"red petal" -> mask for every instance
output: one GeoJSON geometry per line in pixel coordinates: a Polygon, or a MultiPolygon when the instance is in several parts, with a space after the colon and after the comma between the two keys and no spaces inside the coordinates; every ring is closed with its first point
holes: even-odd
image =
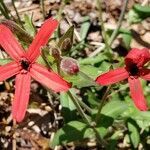
{"type": "Polygon", "coordinates": [[[63,91],[67,91],[70,87],[70,84],[64,80],[58,75],[52,71],[51,70],[47,70],[47,68],[45,68],[42,66],[38,64],[33,64],[30,70],[30,73],[33,78],[42,84],[53,90],[57,92],[63,91]]]}
{"type": "Polygon", "coordinates": [[[146,103],[146,101],[144,97],[141,85],[139,79],[134,78],[130,78],[129,76],[128,80],[130,88],[130,93],[135,105],[136,105],[137,108],[143,111],[146,111],[148,109],[146,103]]]}
{"type": "Polygon", "coordinates": [[[128,73],[125,68],[117,68],[119,69],[112,70],[99,76],[98,78],[97,76],[96,82],[99,84],[103,85],[107,85],[115,83],[125,79],[128,78],[129,74],[128,76],[128,73]]]}
{"type": "Polygon", "coordinates": [[[16,39],[12,33],[8,28],[3,25],[0,25],[0,44],[10,56],[11,57],[15,60],[17,61],[20,57],[24,56],[24,51],[23,49],[16,39]]]}
{"type": "Polygon", "coordinates": [[[0,81],[6,80],[7,79],[13,76],[18,73],[19,73],[20,69],[20,68],[16,62],[12,62],[5,65],[1,66],[0,67],[0,81]]]}
{"type": "Polygon", "coordinates": [[[142,69],[141,74],[141,78],[145,79],[146,80],[150,80],[150,69],[144,69],[146,68],[142,69]]]}
{"type": "Polygon", "coordinates": [[[38,32],[29,48],[28,52],[28,56],[31,62],[33,62],[40,54],[40,48],[45,45],[48,41],[49,37],[50,37],[57,27],[58,25],[58,21],[54,19],[50,18],[51,19],[46,20],[39,31],[38,32]]]}
{"type": "Polygon", "coordinates": [[[15,91],[15,95],[12,106],[12,112],[13,120],[14,118],[17,122],[21,122],[24,118],[26,111],[29,99],[30,87],[30,82],[31,78],[29,74],[29,73],[25,74],[19,74],[16,76],[15,87],[16,87],[15,91]]]}
{"type": "Polygon", "coordinates": [[[130,67],[130,65],[135,64],[138,66],[136,67],[141,67],[150,60],[150,53],[148,49],[146,48],[140,49],[134,48],[130,50],[125,59],[125,61],[126,65],[130,67]]]}

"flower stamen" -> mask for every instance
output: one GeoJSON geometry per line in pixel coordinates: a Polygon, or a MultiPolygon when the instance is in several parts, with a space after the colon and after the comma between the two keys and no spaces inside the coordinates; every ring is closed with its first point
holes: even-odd
{"type": "Polygon", "coordinates": [[[21,67],[22,70],[27,71],[28,71],[30,67],[30,63],[26,58],[22,58],[24,59],[21,59],[20,63],[21,67]]]}

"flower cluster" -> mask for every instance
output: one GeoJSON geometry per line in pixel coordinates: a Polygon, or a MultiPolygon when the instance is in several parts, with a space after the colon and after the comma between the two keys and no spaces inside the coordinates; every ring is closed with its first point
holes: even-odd
{"type": "Polygon", "coordinates": [[[150,60],[150,54],[149,50],[145,48],[140,50],[135,48],[136,49],[132,49],[125,58],[125,67],[120,68],[113,70],[112,70],[97,77],[96,82],[101,85],[107,85],[112,84],[125,79],[128,79],[130,89],[130,93],[135,105],[136,105],[137,108],[143,111],[145,111],[148,109],[145,98],[144,97],[142,89],[139,78],[141,77],[142,78],[146,80],[150,80],[150,70],[145,68],[144,65],[145,64],[150,60]]]}
{"type": "MultiPolygon", "coordinates": [[[[13,35],[11,31],[4,25],[0,24],[0,44],[13,60],[13,61],[7,64],[0,67],[0,81],[5,80],[15,75],[16,76],[15,83],[15,94],[14,99],[12,103],[12,118],[18,122],[21,122],[24,118],[28,103],[29,99],[31,78],[32,78],[49,88],[56,92],[66,91],[72,86],[68,82],[64,80],[61,76],[55,73],[51,70],[46,68],[47,67],[42,66],[36,62],[37,59],[40,55],[40,51],[42,47],[46,45],[50,37],[58,26],[57,20],[51,18],[46,20],[38,32],[33,41],[27,50],[24,50],[13,35]]],[[[125,58],[125,67],[120,68],[112,70],[97,77],[96,82],[101,85],[107,85],[112,84],[125,79],[128,79],[130,89],[132,98],[137,108],[144,111],[148,109],[142,90],[139,78],[144,78],[142,79],[150,80],[150,70],[145,68],[144,66],[150,59],[150,55],[149,50],[145,48],[140,50],[138,49],[132,49],[125,58]]],[[[71,74],[75,74],[79,71],[79,67],[76,61],[71,58],[64,58],[61,63],[61,69],[71,74]]]]}

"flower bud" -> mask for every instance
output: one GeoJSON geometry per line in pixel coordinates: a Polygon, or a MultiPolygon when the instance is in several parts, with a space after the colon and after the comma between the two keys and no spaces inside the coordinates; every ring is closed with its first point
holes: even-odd
{"type": "Polygon", "coordinates": [[[66,38],[62,43],[62,44],[60,48],[62,52],[66,52],[69,51],[72,45],[70,38],[66,38]]]}
{"type": "Polygon", "coordinates": [[[63,71],[69,74],[74,75],[72,74],[77,74],[79,71],[79,66],[78,62],[74,59],[72,58],[66,57],[62,59],[60,66],[63,71]]]}
{"type": "Polygon", "coordinates": [[[56,60],[60,60],[61,58],[61,51],[60,53],[59,49],[55,48],[52,48],[52,55],[56,60]]]}

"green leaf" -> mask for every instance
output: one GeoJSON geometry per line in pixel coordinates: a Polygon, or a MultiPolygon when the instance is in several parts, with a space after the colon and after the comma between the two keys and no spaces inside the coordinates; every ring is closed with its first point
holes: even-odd
{"type": "Polygon", "coordinates": [[[104,105],[103,109],[102,107],[102,112],[101,113],[107,116],[109,116],[113,118],[115,118],[121,115],[124,111],[128,109],[128,105],[123,101],[122,101],[115,100],[111,101],[104,105]]]}
{"type": "Polygon", "coordinates": [[[138,23],[142,21],[142,19],[139,15],[135,10],[131,9],[128,14],[128,19],[127,19],[130,24],[134,23],[138,23]]]}
{"type": "Polygon", "coordinates": [[[142,6],[139,4],[135,4],[134,7],[133,7],[136,12],[140,15],[141,15],[141,18],[143,15],[144,19],[146,17],[150,17],[150,6],[146,5],[148,6],[142,6]]]}
{"type": "Polygon", "coordinates": [[[6,59],[0,59],[0,65],[4,65],[11,62],[12,60],[8,58],[6,59]]]}
{"type": "Polygon", "coordinates": [[[113,140],[110,140],[106,148],[106,150],[115,150],[117,146],[117,140],[111,139],[113,140]]]}
{"type": "Polygon", "coordinates": [[[79,64],[84,64],[89,65],[87,64],[92,65],[93,65],[97,63],[101,62],[108,59],[108,57],[107,56],[103,54],[100,54],[94,57],[85,58],[81,60],[79,60],[79,64]]]}
{"type": "Polygon", "coordinates": [[[25,14],[24,17],[24,22],[25,22],[24,26],[26,30],[27,32],[28,30],[28,33],[32,36],[34,36],[36,32],[36,29],[32,21],[32,16],[30,17],[29,15],[25,14]]]}
{"type": "Polygon", "coordinates": [[[70,50],[73,44],[73,40],[74,30],[74,26],[71,26],[61,38],[59,39],[58,46],[62,52],[66,53],[67,52],[70,50]]]}
{"type": "Polygon", "coordinates": [[[88,127],[85,123],[77,121],[72,121],[70,122],[65,125],[60,129],[57,131],[53,139],[52,143],[50,143],[50,147],[53,149],[56,145],[61,145],[65,144],[69,142],[83,140],[81,139],[88,138],[92,138],[94,137],[94,133],[92,129],[88,127]]]}
{"type": "Polygon", "coordinates": [[[90,27],[90,23],[89,18],[87,15],[85,18],[84,16],[84,21],[81,26],[80,34],[81,40],[85,40],[85,39],[87,36],[88,31],[90,27]]]}
{"type": "MultiPolygon", "coordinates": [[[[94,84],[92,80],[90,82],[89,78],[84,77],[86,76],[81,75],[81,73],[76,74],[78,75],[66,76],[65,75],[65,79],[70,82],[72,82],[73,86],[76,86],[80,88],[82,87],[86,87],[95,85],[95,81],[94,84]]],[[[80,71],[87,75],[92,79],[94,80],[99,74],[99,68],[93,67],[95,66],[87,65],[81,65],[80,67],[80,71]]]]}
{"type": "Polygon", "coordinates": [[[133,37],[129,34],[121,34],[123,40],[122,43],[123,45],[127,50],[130,49],[130,45],[132,38],[133,37]]]}
{"type": "Polygon", "coordinates": [[[138,4],[136,4],[132,7],[134,8],[130,10],[128,14],[128,19],[129,23],[136,23],[140,22],[148,17],[150,17],[150,6],[142,6],[138,4]]]}
{"type": "Polygon", "coordinates": [[[140,141],[140,136],[139,131],[137,125],[135,121],[131,119],[129,119],[127,123],[128,128],[129,132],[129,136],[132,143],[135,149],[136,148],[137,148],[140,141]]]}
{"type": "Polygon", "coordinates": [[[99,105],[99,101],[98,103],[97,98],[95,92],[94,92],[90,90],[88,90],[87,93],[87,100],[91,107],[97,107],[99,105]]]}
{"type": "Polygon", "coordinates": [[[106,115],[101,114],[101,116],[99,122],[97,123],[97,127],[96,128],[101,137],[101,138],[105,138],[103,137],[107,134],[108,130],[109,132],[108,127],[112,126],[112,125],[114,121],[114,119],[113,118],[106,115]]]}
{"type": "Polygon", "coordinates": [[[64,118],[64,122],[66,123],[70,121],[75,120],[77,117],[76,112],[76,108],[71,99],[67,93],[63,93],[63,91],[60,95],[60,101],[62,108],[62,113],[64,118]]]}

